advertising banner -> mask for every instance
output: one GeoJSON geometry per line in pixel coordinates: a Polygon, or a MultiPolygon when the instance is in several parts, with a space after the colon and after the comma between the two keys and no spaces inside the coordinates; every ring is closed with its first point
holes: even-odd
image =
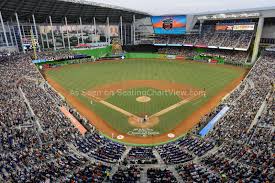
{"type": "Polygon", "coordinates": [[[254,30],[255,26],[256,25],[253,24],[249,25],[234,25],[233,29],[234,31],[247,30],[252,30],[250,31],[254,30]]]}
{"type": "Polygon", "coordinates": [[[183,44],[183,46],[188,47],[193,47],[193,44],[183,44]]]}
{"type": "Polygon", "coordinates": [[[231,24],[217,24],[215,28],[216,31],[242,31],[246,30],[247,31],[251,31],[255,29],[255,24],[241,24],[237,25],[231,24]]]}
{"type": "Polygon", "coordinates": [[[181,47],[183,45],[179,44],[167,44],[167,46],[177,46],[181,47]]]}
{"type": "Polygon", "coordinates": [[[197,44],[196,46],[195,44],[195,47],[200,48],[207,48],[209,46],[201,44],[197,44]]]}
{"type": "Polygon", "coordinates": [[[176,59],[176,55],[167,55],[167,59],[176,59]]]}
{"type": "Polygon", "coordinates": [[[167,44],[154,44],[154,46],[167,46],[167,44]]]}
{"type": "Polygon", "coordinates": [[[219,47],[219,49],[232,50],[235,48],[229,47],[219,47]]]}
{"type": "Polygon", "coordinates": [[[185,57],[183,56],[176,56],[176,59],[185,59],[185,57]]]}
{"type": "Polygon", "coordinates": [[[184,15],[180,15],[182,16],[155,16],[151,17],[152,22],[155,34],[185,34],[186,32],[186,16],[184,15]]]}
{"type": "Polygon", "coordinates": [[[215,49],[219,47],[215,46],[208,46],[208,48],[215,48],[215,49]]]}
{"type": "Polygon", "coordinates": [[[222,31],[233,30],[233,25],[216,25],[216,31],[222,31]]]}

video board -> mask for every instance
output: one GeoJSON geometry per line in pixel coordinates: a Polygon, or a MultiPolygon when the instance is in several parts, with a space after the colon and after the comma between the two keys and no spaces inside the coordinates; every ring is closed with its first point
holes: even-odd
{"type": "Polygon", "coordinates": [[[184,15],[180,15],[178,16],[155,16],[151,17],[152,22],[155,34],[185,34],[186,32],[186,16],[184,15]]]}

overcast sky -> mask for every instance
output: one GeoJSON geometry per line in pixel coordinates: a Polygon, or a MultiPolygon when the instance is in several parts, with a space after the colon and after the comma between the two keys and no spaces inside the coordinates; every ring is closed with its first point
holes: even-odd
{"type": "Polygon", "coordinates": [[[275,0],[89,0],[91,1],[108,4],[120,6],[150,13],[154,15],[171,14],[181,14],[194,13],[212,11],[227,10],[242,9],[247,8],[268,7],[275,6],[275,0]]]}

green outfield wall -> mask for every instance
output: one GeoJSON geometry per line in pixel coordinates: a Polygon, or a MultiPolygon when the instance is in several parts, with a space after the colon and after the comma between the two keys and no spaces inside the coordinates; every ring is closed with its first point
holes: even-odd
{"type": "Polygon", "coordinates": [[[107,55],[111,54],[112,50],[112,46],[108,46],[104,48],[89,49],[81,50],[74,50],[75,53],[79,54],[83,54],[89,56],[93,56],[95,58],[102,58],[100,57],[109,56],[107,55]]]}
{"type": "Polygon", "coordinates": [[[127,59],[135,58],[146,59],[165,59],[166,57],[166,55],[165,54],[149,53],[126,53],[126,55],[125,55],[127,59]]]}

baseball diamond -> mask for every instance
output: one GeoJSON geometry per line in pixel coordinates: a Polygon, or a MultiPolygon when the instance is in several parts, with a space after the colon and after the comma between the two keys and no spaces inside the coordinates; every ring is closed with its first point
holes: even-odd
{"type": "Polygon", "coordinates": [[[68,100],[79,112],[85,116],[104,134],[110,137],[120,135],[125,137],[119,141],[128,143],[145,144],[159,143],[171,140],[168,136],[169,132],[175,134],[174,139],[183,135],[190,129],[197,124],[200,118],[218,104],[224,96],[238,85],[245,75],[246,69],[229,66],[219,65],[214,65],[185,61],[174,61],[147,59],[132,59],[128,60],[90,63],[78,65],[69,65],[54,69],[48,69],[45,74],[48,82],[68,100]],[[109,72],[117,73],[109,76],[109,72]],[[146,101],[138,102],[138,98],[146,101]],[[139,130],[139,133],[132,132],[139,130]]]}

